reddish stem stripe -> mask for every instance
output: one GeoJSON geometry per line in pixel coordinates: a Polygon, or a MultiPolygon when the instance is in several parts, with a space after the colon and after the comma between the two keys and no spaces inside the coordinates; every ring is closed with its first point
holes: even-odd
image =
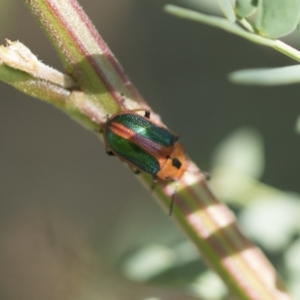
{"type": "Polygon", "coordinates": [[[102,49],[103,53],[102,54],[106,56],[106,57],[110,63],[114,68],[116,72],[122,80],[124,85],[125,86],[126,86],[132,95],[135,100],[139,99],[141,102],[145,102],[144,101],[142,97],[138,91],[131,82],[129,78],[126,73],[125,73],[123,68],[117,60],[97,31],[89,19],[76,0],[70,0],[70,4],[78,14],[78,15],[89,31],[100,49],[102,49]]]}
{"type": "MultiPolygon", "coordinates": [[[[270,265],[261,252],[242,236],[236,225],[234,217],[229,210],[214,197],[205,183],[202,175],[195,172],[189,180],[187,171],[183,177],[179,180],[181,191],[179,190],[175,197],[174,215],[180,225],[194,242],[207,260],[215,269],[233,291],[243,299],[289,299],[285,292],[281,292],[275,270],[270,265]]],[[[124,108],[121,93],[131,97],[139,104],[144,104],[139,94],[127,77],[122,68],[79,5],[76,0],[26,0],[31,4],[32,8],[47,28],[65,57],[70,68],[80,83],[88,83],[86,86],[82,84],[83,89],[99,84],[110,93],[109,101],[116,103],[124,108]],[[90,76],[93,72],[98,76],[90,76]],[[89,86],[89,79],[93,80],[89,86]],[[57,21],[53,21],[55,16],[57,21]]],[[[163,197],[160,189],[157,193],[161,196],[159,200],[167,202],[171,198],[163,197]]],[[[165,184],[164,194],[171,194],[168,184],[165,184]]],[[[98,104],[97,99],[95,106],[97,112],[98,104]]],[[[193,168],[192,163],[189,167],[193,168]]]]}
{"type": "MultiPolygon", "coordinates": [[[[184,215],[197,236],[202,240],[209,245],[208,251],[215,256],[221,258],[220,263],[223,267],[222,268],[227,270],[243,290],[249,295],[250,299],[262,299],[260,293],[265,293],[266,289],[276,300],[279,294],[276,290],[274,277],[275,273],[271,266],[264,258],[262,253],[256,248],[242,235],[237,226],[233,215],[225,205],[217,201],[207,186],[201,175],[198,173],[198,183],[191,186],[186,182],[184,178],[181,181],[184,186],[184,198],[180,197],[180,192],[176,197],[175,203],[184,215]],[[269,274],[260,271],[254,263],[257,258],[260,262],[260,266],[267,269],[269,274]],[[200,190],[195,189],[194,186],[201,186],[200,190]],[[254,285],[257,289],[252,289],[254,285]]],[[[207,255],[202,247],[202,253],[205,257],[207,255]]]]}
{"type": "MultiPolygon", "coordinates": [[[[107,79],[107,77],[103,71],[92,57],[91,54],[85,46],[77,36],[75,30],[68,25],[70,24],[67,19],[69,17],[66,15],[61,13],[56,5],[55,1],[51,0],[46,0],[49,8],[53,13],[56,17],[61,25],[71,38],[73,43],[77,46],[82,55],[88,60],[90,64],[105,86],[108,91],[113,95],[115,100],[118,100],[114,92],[114,88],[107,79]]],[[[76,5],[72,4],[75,9],[75,11],[80,18],[81,22],[82,22],[79,26],[85,25],[87,30],[90,32],[91,30],[96,31],[93,25],[89,21],[87,17],[78,4],[76,5]]],[[[103,52],[107,52],[107,48],[104,42],[99,44],[103,52]]],[[[69,1],[67,3],[71,4],[75,1],[69,1]]]]}

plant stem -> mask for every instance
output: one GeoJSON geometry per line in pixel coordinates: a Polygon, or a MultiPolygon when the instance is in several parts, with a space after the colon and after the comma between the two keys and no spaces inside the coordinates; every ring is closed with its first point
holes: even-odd
{"type": "MultiPolygon", "coordinates": [[[[106,116],[119,110],[149,107],[133,85],[116,59],[81,8],[75,0],[25,0],[29,8],[36,16],[53,43],[61,58],[65,68],[75,81],[78,87],[74,97],[69,97],[70,106],[63,109],[73,117],[89,120],[85,125],[90,129],[100,131],[100,126],[104,125],[106,116]]],[[[231,211],[212,194],[203,175],[190,160],[188,170],[179,181],[172,216],[181,228],[194,243],[206,261],[221,277],[228,287],[230,292],[238,299],[258,299],[269,300],[290,299],[274,269],[260,250],[244,237],[237,227],[235,219],[231,211]]],[[[165,182],[159,184],[153,193],[168,214],[171,197],[174,191],[175,183],[165,182]]],[[[240,30],[235,27],[229,27],[220,20],[214,21],[203,18],[197,14],[192,14],[196,20],[200,18],[218,26],[222,23],[222,27],[265,45],[270,45],[270,40],[248,33],[242,35],[240,30]]],[[[152,177],[146,174],[141,174],[139,178],[149,191],[152,184],[152,177]]],[[[153,114],[157,123],[162,124],[157,115],[153,114]]],[[[167,8],[175,13],[179,11],[171,7],[167,8]]]]}
{"type": "MultiPolygon", "coordinates": [[[[246,31],[235,23],[230,22],[224,18],[213,16],[209,16],[189,9],[185,9],[174,5],[165,5],[165,11],[169,13],[178,17],[204,23],[221,29],[239,36],[244,38],[252,42],[266,46],[271,47],[280,52],[299,62],[300,62],[300,52],[288,45],[279,40],[274,40],[260,36],[254,33],[246,31]]],[[[248,24],[244,20],[242,23],[244,25],[248,24]]]]}

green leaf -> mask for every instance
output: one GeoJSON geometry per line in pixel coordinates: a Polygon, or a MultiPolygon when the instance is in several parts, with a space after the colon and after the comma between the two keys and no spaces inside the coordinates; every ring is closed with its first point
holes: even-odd
{"type": "Polygon", "coordinates": [[[248,206],[247,209],[242,211],[239,216],[239,222],[244,232],[253,239],[259,242],[264,248],[273,253],[279,252],[285,249],[294,236],[298,233],[299,229],[300,207],[299,202],[300,198],[297,194],[279,192],[276,194],[271,195],[263,194],[257,195],[257,201],[248,206]]]}
{"type": "Polygon", "coordinates": [[[131,279],[142,282],[149,280],[153,277],[163,272],[173,266],[176,262],[176,257],[172,251],[166,247],[158,245],[150,245],[142,248],[135,252],[131,257],[127,259],[123,266],[123,272],[131,279]]]}
{"type": "Polygon", "coordinates": [[[257,85],[269,86],[280,85],[284,85],[291,84],[300,83],[300,65],[296,65],[292,66],[276,68],[256,69],[251,69],[241,70],[233,72],[229,75],[229,80],[233,82],[238,84],[257,85]]]}
{"type": "Polygon", "coordinates": [[[231,0],[219,0],[219,5],[222,11],[228,20],[233,23],[236,21],[236,18],[231,0]]]}
{"type": "Polygon", "coordinates": [[[293,277],[297,279],[297,286],[295,287],[299,287],[300,277],[300,266],[299,262],[300,244],[300,240],[298,236],[297,239],[291,243],[287,249],[284,254],[284,258],[285,264],[289,273],[288,274],[293,277]]]}
{"type": "Polygon", "coordinates": [[[238,16],[242,18],[246,17],[250,15],[255,11],[257,4],[258,3],[253,3],[258,1],[248,0],[237,0],[235,6],[235,12],[238,16]]]}
{"type": "Polygon", "coordinates": [[[296,27],[299,22],[300,16],[300,0],[260,0],[258,4],[258,9],[257,16],[255,24],[258,31],[260,35],[271,38],[276,38],[284,36],[292,32],[296,27]]]}
{"type": "Polygon", "coordinates": [[[266,46],[271,47],[297,61],[300,62],[300,52],[297,50],[279,40],[275,40],[263,37],[257,34],[255,34],[244,29],[240,26],[235,23],[231,23],[226,19],[214,16],[206,15],[189,9],[185,9],[172,5],[167,5],[163,8],[166,12],[178,17],[194,21],[203,23],[223,30],[244,38],[252,42],[266,46]]]}
{"type": "Polygon", "coordinates": [[[215,151],[213,155],[213,167],[227,167],[240,173],[240,174],[244,174],[254,178],[259,178],[264,170],[264,151],[263,140],[259,132],[251,128],[240,128],[235,131],[229,135],[226,139],[219,144],[215,151]]]}

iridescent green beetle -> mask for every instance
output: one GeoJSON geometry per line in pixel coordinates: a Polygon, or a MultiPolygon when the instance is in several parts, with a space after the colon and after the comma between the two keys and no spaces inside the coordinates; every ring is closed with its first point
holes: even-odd
{"type": "MultiPolygon", "coordinates": [[[[132,169],[139,171],[143,171],[152,175],[155,182],[157,179],[166,180],[172,180],[177,181],[187,169],[187,161],[183,147],[178,141],[178,136],[172,133],[166,128],[158,125],[150,120],[150,110],[145,110],[145,115],[142,116],[134,111],[122,111],[111,116],[107,121],[104,130],[104,139],[106,146],[106,150],[109,155],[115,155],[130,165],[132,169]]],[[[170,214],[171,216],[174,200],[174,194],[173,194],[170,207],[170,214]]]]}

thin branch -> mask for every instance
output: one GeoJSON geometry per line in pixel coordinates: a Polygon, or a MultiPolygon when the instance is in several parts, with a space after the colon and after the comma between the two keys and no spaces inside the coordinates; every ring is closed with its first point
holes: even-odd
{"type": "MultiPolygon", "coordinates": [[[[244,38],[252,42],[266,46],[271,47],[280,52],[299,62],[300,62],[300,52],[292,47],[286,44],[279,40],[275,40],[266,38],[245,30],[235,23],[230,22],[226,19],[221,17],[211,16],[206,15],[192,10],[183,8],[173,5],[165,5],[165,11],[169,13],[178,17],[204,23],[221,29],[239,36],[244,38]]],[[[247,28],[251,28],[249,24],[248,25],[244,19],[242,23],[243,27],[247,24],[247,28]]]]}
{"type": "MultiPolygon", "coordinates": [[[[107,115],[119,110],[148,107],[136,89],[130,81],[119,63],[75,0],[25,0],[28,6],[38,19],[49,36],[60,56],[67,71],[76,82],[79,90],[71,90],[65,100],[64,111],[77,118],[86,120],[89,129],[100,131],[100,126],[104,125],[107,115]]],[[[257,299],[272,300],[290,299],[274,269],[260,250],[242,235],[236,224],[235,218],[229,209],[215,197],[210,190],[203,175],[192,162],[188,161],[189,169],[179,181],[172,216],[187,235],[195,244],[207,262],[221,277],[228,287],[231,293],[238,299],[257,299]]],[[[171,197],[175,188],[175,183],[163,182],[155,189],[154,194],[168,214],[171,197]]],[[[152,177],[146,174],[141,174],[139,178],[149,191],[152,183],[152,177]]],[[[269,40],[261,38],[260,42],[269,45],[269,40]]],[[[240,33],[235,27],[226,27],[230,30],[235,30],[240,33]]],[[[158,117],[154,114],[155,121],[160,122],[158,117]]],[[[246,36],[253,38],[251,34],[246,36]]]]}

